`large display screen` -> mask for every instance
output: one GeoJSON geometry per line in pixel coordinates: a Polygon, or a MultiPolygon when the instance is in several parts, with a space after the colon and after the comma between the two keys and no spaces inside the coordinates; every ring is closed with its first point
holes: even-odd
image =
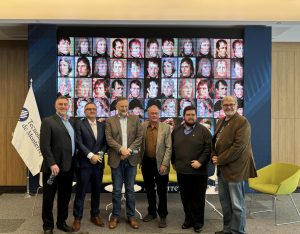
{"type": "Polygon", "coordinates": [[[243,71],[244,58],[243,53],[244,42],[242,38],[228,38],[195,37],[191,38],[165,37],[158,38],[126,37],[79,37],[72,35],[58,35],[57,42],[57,93],[69,97],[71,107],[68,115],[75,117],[84,117],[84,106],[89,101],[94,101],[97,106],[97,117],[106,118],[116,114],[115,101],[117,97],[122,96],[129,97],[129,112],[138,116],[143,120],[147,119],[147,107],[153,104],[159,105],[162,119],[171,125],[179,125],[182,121],[183,109],[189,105],[194,105],[197,110],[197,115],[199,122],[207,127],[213,132],[213,128],[216,119],[224,116],[221,106],[221,100],[226,95],[235,95],[238,100],[238,112],[243,115],[243,100],[244,94],[243,71]]]}

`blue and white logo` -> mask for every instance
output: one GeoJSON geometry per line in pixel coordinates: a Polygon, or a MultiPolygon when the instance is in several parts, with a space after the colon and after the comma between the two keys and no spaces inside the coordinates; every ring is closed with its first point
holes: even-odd
{"type": "Polygon", "coordinates": [[[21,113],[19,119],[20,122],[23,122],[27,120],[29,116],[29,111],[25,108],[23,107],[21,111],[21,113]]]}

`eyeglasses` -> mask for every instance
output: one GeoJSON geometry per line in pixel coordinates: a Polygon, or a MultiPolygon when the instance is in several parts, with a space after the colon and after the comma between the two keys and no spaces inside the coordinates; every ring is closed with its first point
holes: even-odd
{"type": "Polygon", "coordinates": [[[237,104],[232,104],[234,103],[230,104],[224,104],[221,106],[226,107],[232,107],[236,105],[237,104]]]}
{"type": "Polygon", "coordinates": [[[94,108],[87,108],[84,110],[91,111],[96,111],[98,109],[94,108]]]}

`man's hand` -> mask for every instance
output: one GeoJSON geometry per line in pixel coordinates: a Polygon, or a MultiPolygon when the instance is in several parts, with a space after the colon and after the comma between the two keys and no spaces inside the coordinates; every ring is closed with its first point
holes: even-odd
{"type": "Polygon", "coordinates": [[[129,149],[123,148],[123,146],[120,150],[121,155],[127,157],[131,154],[130,153],[129,149]]]}
{"type": "Polygon", "coordinates": [[[56,176],[58,175],[56,174],[58,174],[60,170],[57,164],[55,164],[50,167],[51,171],[52,174],[56,176]]]}
{"type": "Polygon", "coordinates": [[[94,164],[98,163],[100,156],[95,154],[91,157],[90,161],[93,165],[94,164]]]}
{"type": "Polygon", "coordinates": [[[214,165],[217,165],[218,163],[218,156],[212,156],[212,161],[214,165]]]}
{"type": "Polygon", "coordinates": [[[197,160],[192,160],[191,162],[191,166],[195,169],[197,169],[201,167],[201,163],[197,160]]]}
{"type": "Polygon", "coordinates": [[[161,165],[159,169],[159,173],[162,174],[164,174],[166,172],[167,168],[165,165],[161,165]]]}

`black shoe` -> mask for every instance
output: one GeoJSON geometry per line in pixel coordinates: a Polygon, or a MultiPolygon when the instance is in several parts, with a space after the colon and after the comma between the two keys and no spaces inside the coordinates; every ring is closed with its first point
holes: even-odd
{"type": "Polygon", "coordinates": [[[53,229],[45,229],[44,232],[44,234],[53,234],[53,229]]]}
{"type": "Polygon", "coordinates": [[[63,231],[64,232],[72,232],[72,228],[69,226],[68,226],[65,222],[61,224],[57,224],[57,228],[63,231]]]}
{"type": "Polygon", "coordinates": [[[181,228],[182,226],[182,229],[187,229],[193,226],[191,222],[190,221],[186,221],[182,224],[181,228]]]}
{"type": "Polygon", "coordinates": [[[222,230],[223,231],[218,231],[214,233],[216,234],[230,234],[232,233],[225,232],[222,230]]]}
{"type": "Polygon", "coordinates": [[[163,228],[167,227],[166,217],[161,217],[158,225],[160,227],[158,228],[163,228]]]}
{"type": "Polygon", "coordinates": [[[202,231],[203,225],[204,224],[195,224],[194,226],[194,230],[196,233],[200,233],[202,231]]]}
{"type": "Polygon", "coordinates": [[[145,222],[148,222],[156,218],[158,216],[155,215],[149,214],[143,218],[144,223],[145,222]]]}

